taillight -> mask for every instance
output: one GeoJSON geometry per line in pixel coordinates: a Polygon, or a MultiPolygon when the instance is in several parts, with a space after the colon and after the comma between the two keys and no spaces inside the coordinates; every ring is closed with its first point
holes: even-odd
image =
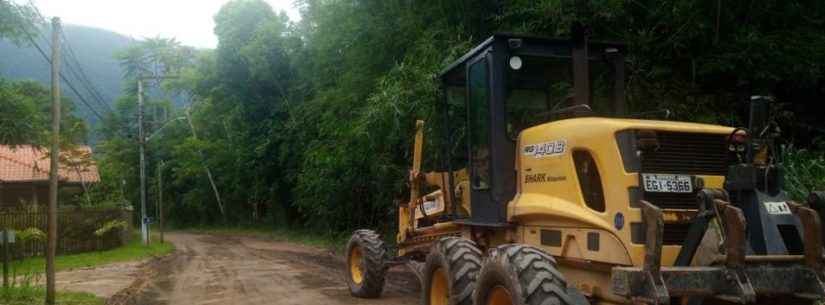
{"type": "Polygon", "coordinates": [[[729,150],[733,152],[744,152],[747,144],[749,141],[749,135],[746,130],[742,129],[737,129],[730,135],[729,140],[729,150]]]}
{"type": "Polygon", "coordinates": [[[742,130],[738,130],[738,131],[734,133],[731,137],[731,142],[734,144],[743,145],[747,143],[749,136],[746,131],[742,130]]]}

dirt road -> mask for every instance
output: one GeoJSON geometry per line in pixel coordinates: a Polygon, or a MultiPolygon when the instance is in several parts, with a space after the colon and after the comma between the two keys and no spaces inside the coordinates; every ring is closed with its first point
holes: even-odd
{"type": "Polygon", "coordinates": [[[246,304],[302,304],[349,304],[402,305],[418,304],[419,294],[415,277],[398,270],[391,270],[383,298],[371,300],[359,299],[350,296],[342,271],[340,259],[323,250],[292,244],[252,238],[185,234],[178,233],[166,235],[177,247],[176,254],[154,263],[142,278],[136,281],[132,286],[111,300],[117,303],[148,305],[246,304]]]}

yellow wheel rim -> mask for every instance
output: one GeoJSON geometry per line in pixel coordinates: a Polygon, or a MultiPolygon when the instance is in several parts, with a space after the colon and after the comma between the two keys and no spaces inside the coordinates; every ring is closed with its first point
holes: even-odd
{"type": "Polygon", "coordinates": [[[501,285],[495,287],[491,290],[489,296],[488,294],[486,305],[512,305],[512,299],[510,294],[508,290],[501,285]]]}
{"type": "Polygon", "coordinates": [[[445,273],[442,268],[438,268],[433,272],[430,287],[430,296],[429,294],[430,301],[429,305],[447,305],[449,302],[449,290],[447,282],[447,278],[445,273]]]}
{"type": "Polygon", "coordinates": [[[362,253],[359,247],[355,245],[350,252],[349,259],[350,274],[353,282],[360,285],[363,280],[363,273],[361,268],[362,258],[362,253]]]}

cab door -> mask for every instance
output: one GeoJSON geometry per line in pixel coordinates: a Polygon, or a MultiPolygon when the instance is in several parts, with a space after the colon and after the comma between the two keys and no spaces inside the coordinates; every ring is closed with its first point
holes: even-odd
{"type": "Polygon", "coordinates": [[[494,75],[493,52],[489,49],[482,52],[475,58],[469,61],[466,66],[467,93],[468,159],[469,160],[471,217],[470,222],[474,225],[503,225],[506,219],[505,208],[508,198],[504,200],[495,194],[498,189],[506,185],[500,181],[505,175],[498,169],[502,162],[498,156],[509,148],[495,147],[496,140],[494,136],[501,127],[496,124],[498,118],[495,114],[501,111],[495,102],[494,87],[495,80],[494,75]]]}

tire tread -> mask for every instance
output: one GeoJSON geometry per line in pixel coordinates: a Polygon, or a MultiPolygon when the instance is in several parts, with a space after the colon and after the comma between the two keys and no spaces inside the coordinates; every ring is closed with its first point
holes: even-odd
{"type": "Polygon", "coordinates": [[[567,283],[565,279],[556,267],[556,262],[553,257],[541,250],[532,246],[520,244],[507,244],[498,247],[492,251],[485,264],[494,264],[500,266],[508,266],[503,268],[508,275],[503,277],[519,281],[512,287],[520,287],[520,292],[516,294],[521,298],[516,305],[565,305],[574,304],[573,300],[567,293],[567,283]]]}
{"type": "MultiPolygon", "coordinates": [[[[430,256],[439,255],[443,257],[447,266],[445,272],[451,272],[447,275],[451,285],[450,298],[449,304],[454,305],[473,305],[472,297],[475,287],[476,278],[481,268],[481,261],[482,253],[473,242],[468,240],[457,237],[445,237],[436,242],[431,251],[430,256]]],[[[423,293],[422,296],[424,305],[429,303],[429,296],[423,293]]],[[[428,257],[428,264],[434,264],[436,259],[433,257],[428,257]]],[[[427,292],[429,289],[424,288],[422,292],[427,292]]]]}
{"type": "Polygon", "coordinates": [[[353,282],[349,273],[347,278],[349,283],[351,294],[357,297],[368,298],[377,298],[382,294],[387,267],[384,263],[386,252],[383,242],[378,234],[371,230],[361,229],[354,232],[347,246],[347,252],[356,245],[361,248],[364,261],[362,265],[363,279],[360,285],[353,282]]]}

